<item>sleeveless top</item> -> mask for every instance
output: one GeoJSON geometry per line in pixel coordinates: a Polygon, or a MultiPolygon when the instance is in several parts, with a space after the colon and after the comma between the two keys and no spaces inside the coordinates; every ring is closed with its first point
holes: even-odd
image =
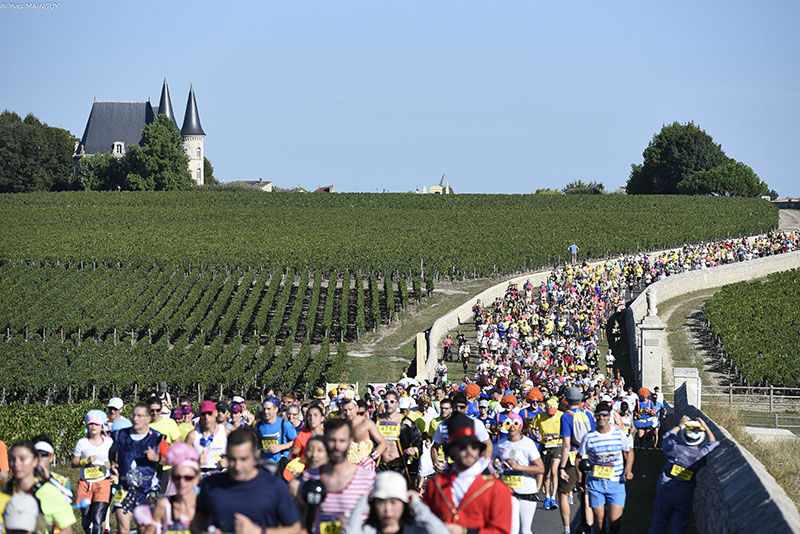
{"type": "Polygon", "coordinates": [[[165,509],[165,517],[162,529],[162,534],[188,534],[189,532],[192,518],[188,518],[185,516],[181,516],[178,518],[174,518],[173,507],[173,498],[168,496],[168,504],[165,509]]]}
{"type": "Polygon", "coordinates": [[[225,454],[227,445],[227,434],[224,428],[218,425],[217,431],[206,439],[198,428],[194,439],[193,446],[201,455],[205,453],[205,462],[200,464],[201,469],[219,469],[219,459],[225,454]]]}

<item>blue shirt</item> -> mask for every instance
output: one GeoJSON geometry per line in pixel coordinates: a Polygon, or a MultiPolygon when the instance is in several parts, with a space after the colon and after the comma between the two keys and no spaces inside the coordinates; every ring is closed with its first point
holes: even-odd
{"type": "MultiPolygon", "coordinates": [[[[581,442],[579,453],[581,456],[588,455],[589,460],[593,466],[613,467],[613,480],[622,482],[621,476],[624,470],[623,451],[629,451],[629,443],[627,437],[622,431],[613,426],[609,432],[603,433],[596,431],[591,432],[585,436],[581,442]]],[[[594,477],[593,472],[589,472],[589,476],[594,477]]]]}
{"type": "Polygon", "coordinates": [[[299,521],[297,509],[292,500],[286,484],[281,480],[259,468],[258,474],[254,479],[244,482],[237,482],[231,479],[228,472],[211,475],[202,482],[201,491],[197,500],[197,513],[209,517],[209,522],[223,532],[234,532],[234,513],[244,514],[259,527],[266,528],[292,525],[299,521]]]}
{"type": "Polygon", "coordinates": [[[696,479],[695,472],[706,463],[706,456],[719,445],[718,441],[709,442],[707,438],[702,445],[696,446],[687,445],[680,440],[676,432],[671,430],[663,436],[662,447],[667,459],[665,467],[660,476],[659,484],[676,485],[685,488],[694,487],[696,479]],[[670,474],[674,465],[689,469],[693,472],[691,478],[687,481],[670,474]]]}
{"type": "Polygon", "coordinates": [[[584,436],[596,428],[595,421],[593,414],[587,410],[579,408],[571,408],[562,415],[560,422],[560,438],[570,437],[571,441],[570,451],[577,450],[584,436]]]}
{"type": "Polygon", "coordinates": [[[274,423],[270,424],[263,420],[256,424],[255,430],[259,438],[262,451],[262,457],[268,461],[276,463],[280,461],[281,457],[289,458],[290,448],[278,453],[267,453],[266,450],[269,445],[285,444],[293,441],[297,435],[297,431],[292,424],[278,417],[274,423]]]}
{"type": "Polygon", "coordinates": [[[142,482],[141,489],[145,491],[159,487],[159,481],[157,469],[159,463],[148,460],[146,454],[148,448],[158,453],[160,443],[166,437],[159,432],[149,428],[144,437],[138,440],[132,440],[133,428],[125,428],[112,434],[113,443],[108,455],[115,455],[115,460],[118,465],[118,469],[121,485],[126,488],[128,487],[126,476],[134,466],[142,476],[142,482]]]}

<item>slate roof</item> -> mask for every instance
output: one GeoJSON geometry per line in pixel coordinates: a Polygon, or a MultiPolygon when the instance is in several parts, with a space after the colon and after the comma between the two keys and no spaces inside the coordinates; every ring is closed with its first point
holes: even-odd
{"type": "Polygon", "coordinates": [[[183,127],[181,129],[181,134],[185,136],[190,135],[206,135],[201,126],[194,93],[193,89],[190,85],[190,90],[184,117],[183,127]]]}
{"type": "Polygon", "coordinates": [[[177,128],[177,124],[174,113],[167,83],[165,78],[162,86],[162,90],[158,108],[154,108],[155,114],[158,115],[159,113],[164,114],[170,119],[177,128]]]}
{"type": "Polygon", "coordinates": [[[120,141],[125,143],[126,147],[140,144],[142,140],[141,134],[145,125],[153,122],[156,112],[149,102],[95,102],[93,104],[88,121],[77,151],[79,154],[82,148],[88,154],[111,152],[113,142],[120,141]]]}

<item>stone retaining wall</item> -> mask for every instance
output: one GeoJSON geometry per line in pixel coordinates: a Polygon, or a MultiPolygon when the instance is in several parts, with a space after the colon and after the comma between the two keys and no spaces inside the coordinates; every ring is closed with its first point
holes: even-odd
{"type": "Polygon", "coordinates": [[[706,534],[794,533],[800,533],[800,514],[791,499],[757,459],[744,448],[724,429],[708,418],[704,413],[687,402],[686,387],[681,385],[675,392],[675,410],[678,420],[683,414],[693,419],[700,417],[705,421],[720,442],[720,446],[710,453],[706,466],[698,472],[694,503],[695,520],[699,533],[706,534]]]}
{"type": "Polygon", "coordinates": [[[641,323],[648,315],[647,295],[650,294],[652,306],[656,311],[658,304],[674,297],[700,290],[720,287],[737,282],[761,278],[773,273],[800,267],[800,251],[783,254],[696,271],[678,274],[652,284],[630,305],[626,312],[626,320],[632,366],[638,386],[644,385],[649,388],[662,385],[660,353],[657,358],[643,355],[645,348],[641,342],[641,323]]]}

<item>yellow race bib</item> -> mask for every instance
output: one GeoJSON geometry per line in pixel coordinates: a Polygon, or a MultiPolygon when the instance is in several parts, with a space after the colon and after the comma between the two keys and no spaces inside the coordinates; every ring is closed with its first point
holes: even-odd
{"type": "Polygon", "coordinates": [[[614,474],[614,466],[608,466],[594,465],[592,475],[596,478],[607,479],[611,479],[614,474]]]}
{"type": "Polygon", "coordinates": [[[683,467],[676,464],[674,464],[670,472],[671,475],[686,481],[690,481],[693,476],[693,471],[689,469],[683,467]]]}
{"type": "Polygon", "coordinates": [[[502,478],[503,482],[511,489],[522,489],[522,476],[518,475],[504,475],[502,478]]]}
{"type": "Polygon", "coordinates": [[[279,443],[277,439],[262,439],[261,441],[262,445],[262,449],[266,450],[270,445],[278,445],[279,443]]]}
{"type": "Polygon", "coordinates": [[[115,494],[113,501],[116,504],[121,504],[126,496],[128,492],[124,489],[118,488],[115,494]]]}
{"type": "Polygon", "coordinates": [[[166,534],[190,534],[190,531],[188,530],[168,530],[167,529],[166,534]]]}
{"type": "Polygon", "coordinates": [[[320,523],[319,530],[320,534],[339,534],[341,527],[341,521],[325,521],[320,523]]]}
{"type": "Polygon", "coordinates": [[[568,453],[569,461],[573,466],[576,466],[576,461],[578,452],[579,451],[575,450],[568,453]]]}
{"type": "Polygon", "coordinates": [[[385,437],[389,439],[395,440],[399,437],[400,431],[400,425],[396,423],[380,423],[378,426],[380,433],[385,437]]]}
{"type": "Polygon", "coordinates": [[[105,473],[104,467],[100,466],[88,466],[84,468],[84,480],[92,480],[104,477],[105,473]]]}

